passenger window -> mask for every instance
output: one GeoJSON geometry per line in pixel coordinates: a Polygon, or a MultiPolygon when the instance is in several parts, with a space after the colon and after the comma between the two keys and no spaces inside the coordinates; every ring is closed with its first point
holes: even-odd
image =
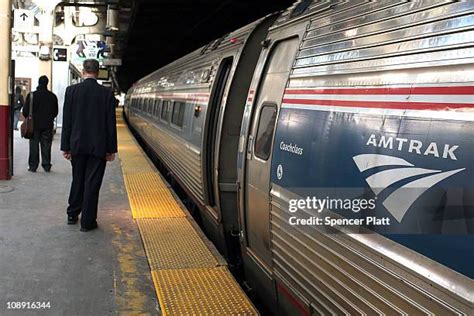
{"type": "Polygon", "coordinates": [[[256,156],[266,161],[270,156],[272,140],[274,131],[277,111],[277,107],[273,103],[268,105],[263,105],[263,106],[260,112],[260,116],[259,120],[254,151],[256,156]]]}
{"type": "Polygon", "coordinates": [[[168,121],[169,114],[170,110],[171,102],[169,101],[163,101],[162,104],[161,112],[160,116],[162,120],[167,121],[168,121]]]}
{"type": "Polygon", "coordinates": [[[160,101],[159,99],[155,99],[154,106],[154,111],[153,115],[157,117],[159,113],[159,105],[160,101]]]}
{"type": "Polygon", "coordinates": [[[186,105],[185,102],[181,102],[175,101],[174,104],[173,108],[172,119],[171,120],[173,124],[177,126],[182,127],[184,122],[184,114],[186,105]]]}

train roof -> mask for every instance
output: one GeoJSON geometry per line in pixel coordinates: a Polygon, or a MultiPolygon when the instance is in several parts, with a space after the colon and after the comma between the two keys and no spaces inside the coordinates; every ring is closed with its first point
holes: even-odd
{"type": "Polygon", "coordinates": [[[215,75],[216,69],[203,69],[209,67],[212,60],[216,57],[233,50],[240,50],[253,30],[271,14],[239,29],[229,33],[186,55],[159,69],[151,73],[138,81],[130,90],[133,91],[138,88],[157,88],[161,85],[162,88],[166,88],[169,82],[179,83],[181,80],[184,85],[186,82],[193,83],[199,83],[203,75],[207,71],[211,71],[210,76],[215,75]],[[183,75],[184,71],[187,74],[183,75]]]}

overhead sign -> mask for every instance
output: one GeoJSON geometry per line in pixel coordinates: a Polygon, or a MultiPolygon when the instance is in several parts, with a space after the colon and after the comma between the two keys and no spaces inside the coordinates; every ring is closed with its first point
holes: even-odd
{"type": "Polygon", "coordinates": [[[89,59],[94,59],[98,60],[101,65],[104,59],[104,54],[107,47],[104,41],[86,40],[82,39],[76,41],[76,44],[70,47],[71,51],[71,61],[76,67],[78,69],[82,72],[82,64],[84,60],[89,59]]]}
{"type": "Polygon", "coordinates": [[[19,9],[15,9],[14,12],[14,30],[18,32],[34,32],[33,27],[34,29],[34,14],[33,12],[29,10],[19,9]]]}
{"type": "Polygon", "coordinates": [[[82,59],[93,58],[98,60],[102,60],[104,57],[104,53],[106,49],[106,45],[104,41],[94,41],[78,40],[76,46],[77,44],[76,54],[77,58],[82,59]]]}
{"type": "Polygon", "coordinates": [[[53,60],[56,61],[60,61],[64,62],[67,61],[67,49],[65,48],[54,48],[53,51],[53,60]]]}
{"type": "Polygon", "coordinates": [[[122,64],[122,59],[115,59],[109,58],[111,59],[104,59],[103,61],[103,65],[106,66],[121,66],[122,64]]]}

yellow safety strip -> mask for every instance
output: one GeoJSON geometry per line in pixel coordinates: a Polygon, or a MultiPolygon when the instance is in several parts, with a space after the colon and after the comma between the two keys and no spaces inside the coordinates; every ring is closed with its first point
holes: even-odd
{"type": "Polygon", "coordinates": [[[117,110],[117,119],[119,154],[125,184],[133,216],[139,227],[153,279],[161,310],[163,315],[258,315],[257,311],[231,274],[222,259],[210,249],[209,242],[196,230],[190,217],[161,176],[142,150],[127,127],[122,116],[122,111],[117,110]]]}
{"type": "Polygon", "coordinates": [[[150,265],[152,269],[176,269],[199,268],[214,267],[218,266],[218,262],[212,253],[191,225],[187,218],[164,218],[158,221],[151,219],[141,219],[137,220],[149,260],[150,265]]]}
{"type": "Polygon", "coordinates": [[[248,299],[234,279],[226,267],[217,267],[215,268],[187,269],[161,270],[152,271],[152,275],[160,302],[160,306],[166,310],[168,315],[257,315],[256,311],[248,301],[248,299]]]}

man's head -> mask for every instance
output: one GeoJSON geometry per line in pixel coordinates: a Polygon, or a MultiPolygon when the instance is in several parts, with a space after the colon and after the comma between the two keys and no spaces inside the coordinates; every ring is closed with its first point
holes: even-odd
{"type": "Polygon", "coordinates": [[[49,82],[49,81],[48,77],[43,75],[43,76],[40,77],[38,81],[39,86],[47,86],[49,82]]]}
{"type": "Polygon", "coordinates": [[[23,89],[19,86],[18,85],[15,89],[15,91],[17,94],[21,94],[22,90],[23,89]]]}
{"type": "Polygon", "coordinates": [[[99,63],[97,60],[93,59],[86,59],[83,63],[83,77],[88,78],[97,78],[99,71],[99,63]]]}

